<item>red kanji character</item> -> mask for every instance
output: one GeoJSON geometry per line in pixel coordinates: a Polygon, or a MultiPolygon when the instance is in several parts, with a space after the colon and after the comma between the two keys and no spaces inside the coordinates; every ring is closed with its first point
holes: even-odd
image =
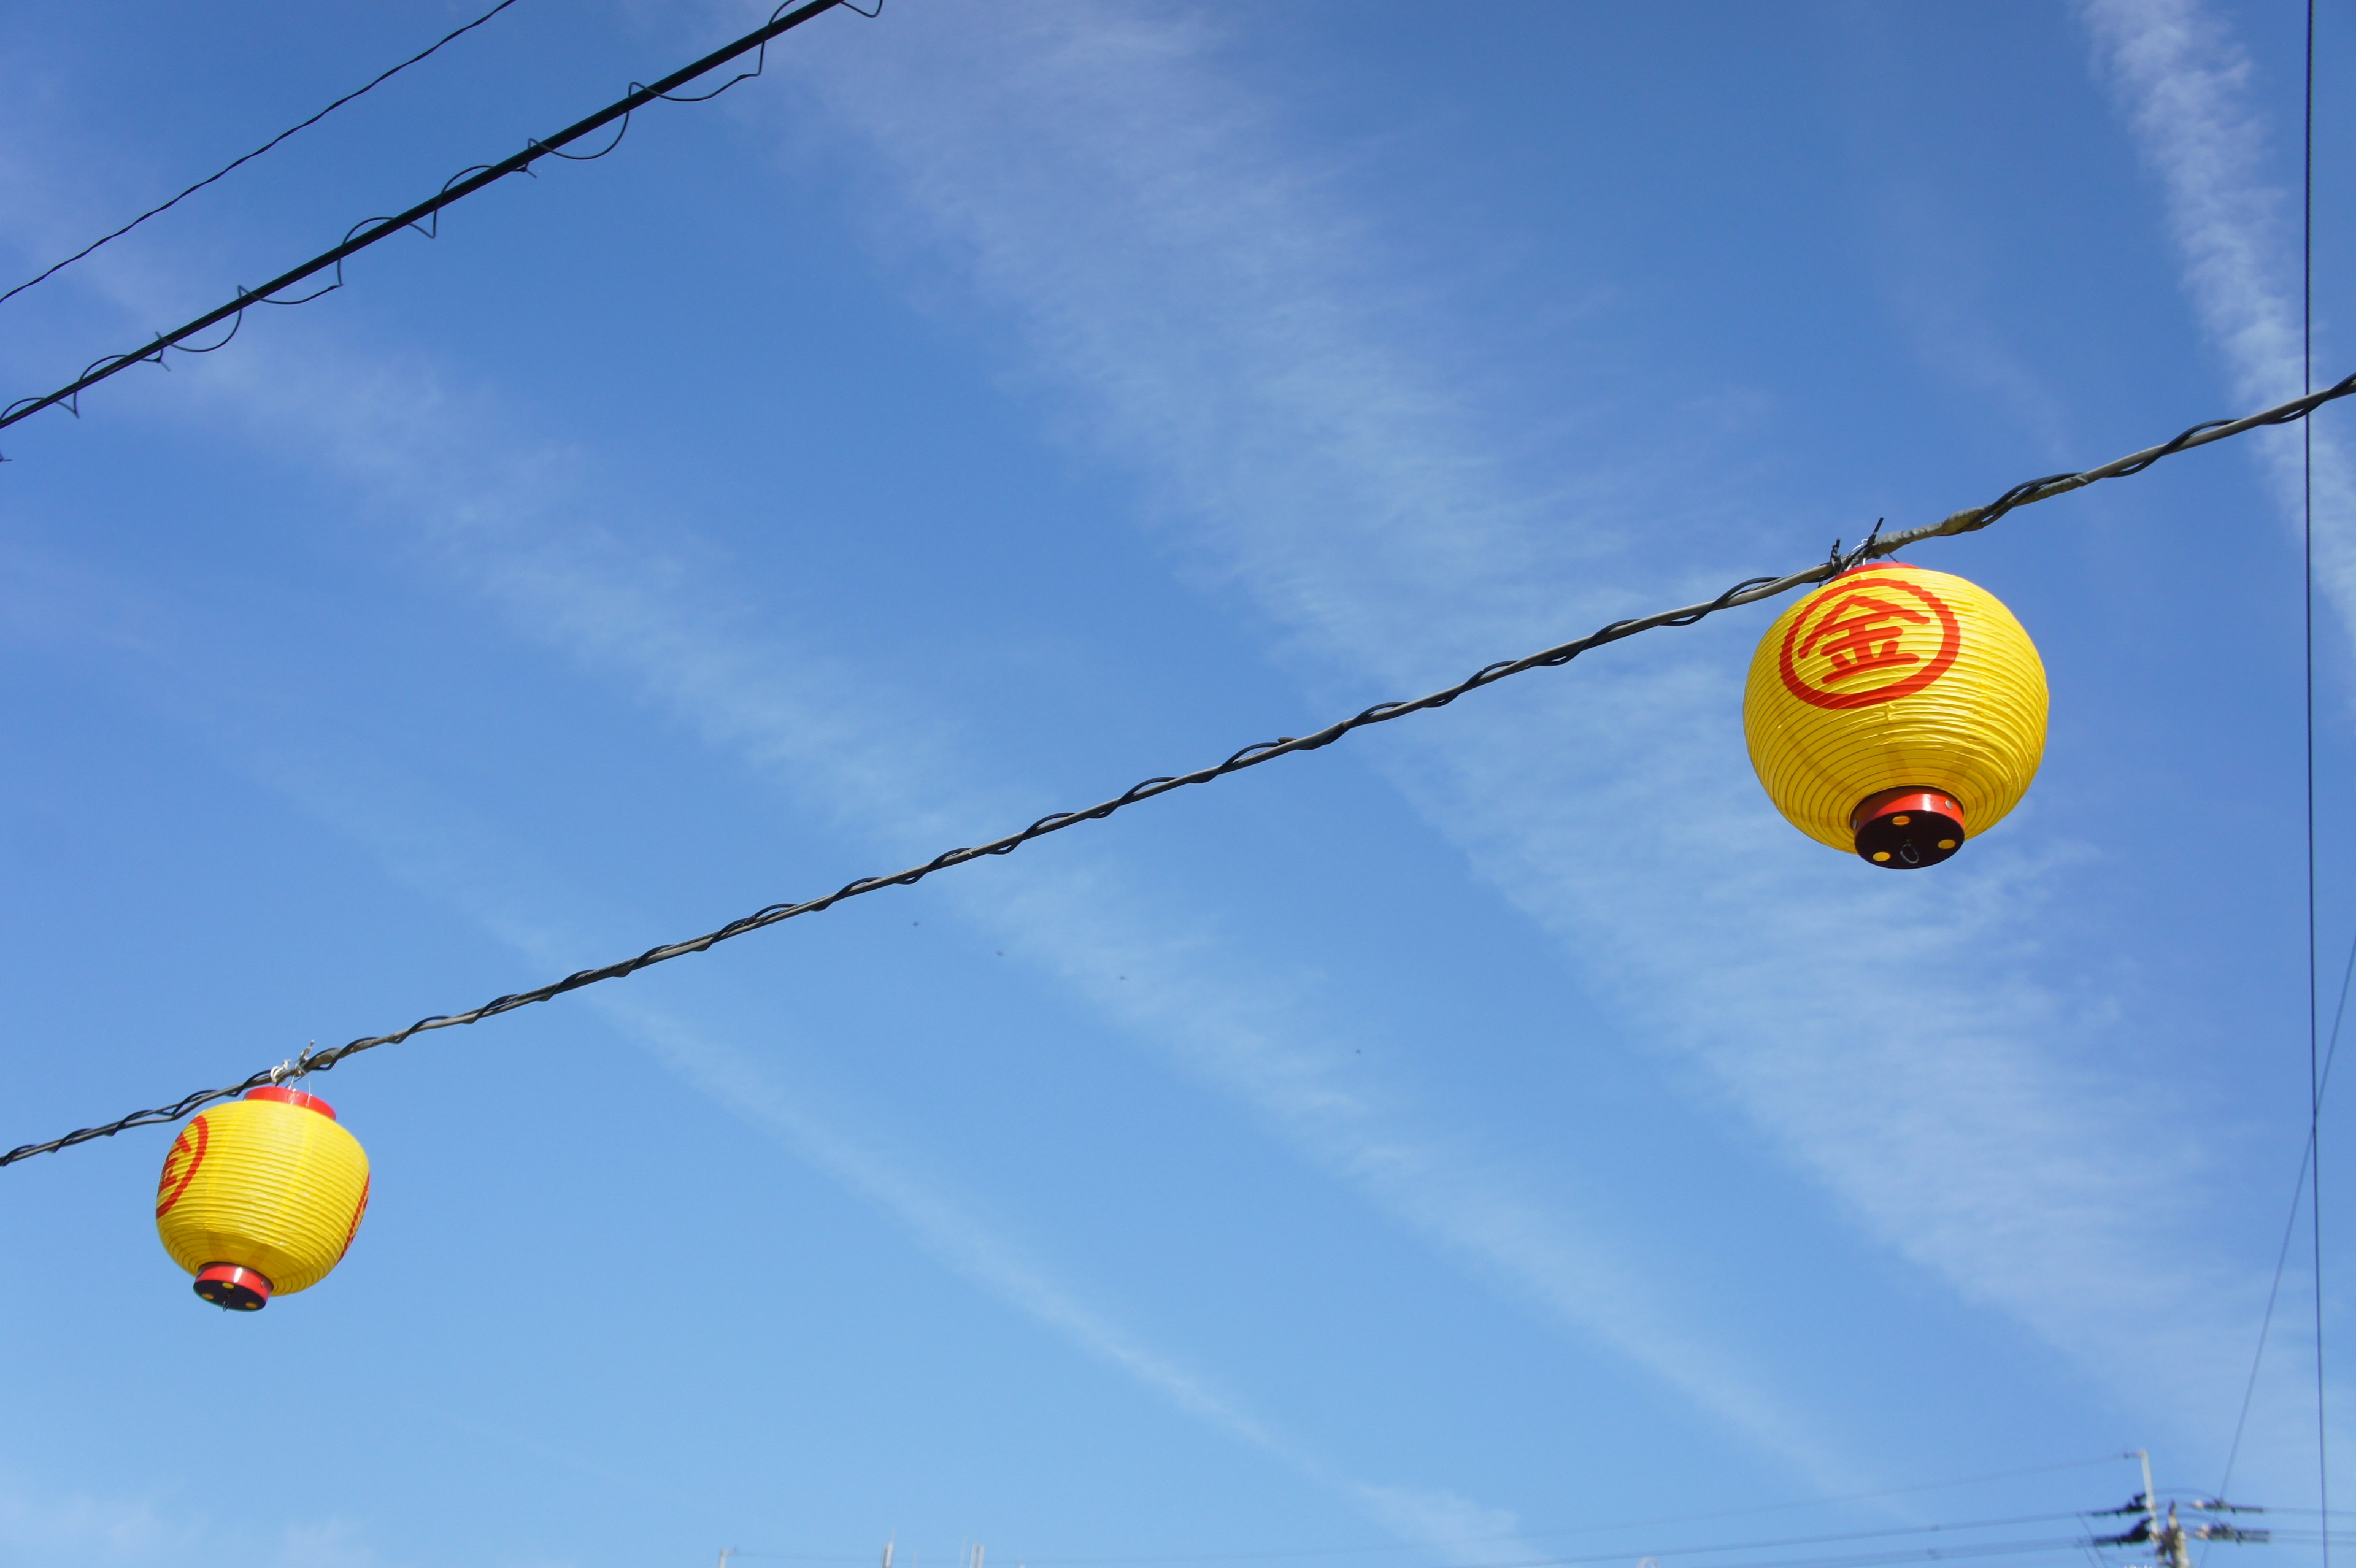
{"type": "Polygon", "coordinates": [[[1835,680],[1870,670],[1918,664],[1921,658],[1899,649],[1905,624],[1928,624],[1933,617],[1920,610],[1859,591],[1846,594],[1819,620],[1797,651],[1802,658],[1819,652],[1827,657],[1833,667],[1826,678],[1835,680]]]}

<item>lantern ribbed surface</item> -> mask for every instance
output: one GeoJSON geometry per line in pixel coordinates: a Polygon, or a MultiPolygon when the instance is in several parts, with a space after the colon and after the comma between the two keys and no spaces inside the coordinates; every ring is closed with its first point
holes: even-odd
{"type": "Polygon", "coordinates": [[[1761,781],[1781,813],[1806,835],[1847,853],[1856,847],[1855,812],[1869,796],[1903,787],[1940,791],[1960,803],[1965,833],[1976,837],[2008,814],[2025,794],[2041,761],[2050,701],[2042,664],[2026,630],[1999,600],[1965,579],[1885,560],[1834,578],[1793,606],[1770,628],[1752,658],[1743,718],[1750,753],[1761,781]]]}
{"type": "Polygon", "coordinates": [[[304,1290],[326,1276],[340,1261],[365,1214],[370,1174],[365,1151],[320,1100],[292,1090],[263,1088],[245,1098],[205,1111],[184,1126],[166,1161],[157,1189],[157,1225],[164,1247],[192,1275],[213,1264],[235,1264],[264,1275],[272,1296],[304,1290]]]}

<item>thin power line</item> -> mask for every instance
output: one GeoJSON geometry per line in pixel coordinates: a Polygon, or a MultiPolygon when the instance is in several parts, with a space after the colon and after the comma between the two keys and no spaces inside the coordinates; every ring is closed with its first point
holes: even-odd
{"type": "MultiPolygon", "coordinates": [[[[2228,1458],[2217,1490],[2220,1496],[2229,1491],[2250,1413],[2290,1247],[2297,1232],[2296,1223],[2306,1196],[2309,1167],[2315,1149],[2315,1128],[2313,1116],[2303,1151],[2261,1327],[2228,1458]]],[[[2356,941],[2352,939],[2334,1019],[2324,1054],[2316,1099],[2319,1106],[2323,1094],[2327,1093],[2352,981],[2356,981],[2356,941]]],[[[2311,1511],[2296,1509],[2271,1509],[2264,1511],[2311,1511]]]]}
{"type": "MultiPolygon", "coordinates": [[[[1068,1557],[1026,1555],[1024,1560],[1037,1568],[1135,1568],[1139,1565],[1202,1563],[1364,1556],[1461,1549],[1505,1541],[1542,1541],[1800,1510],[2020,1479],[2113,1464],[2134,1456],[2132,1453],[2113,1453],[2095,1457],[1954,1478],[1732,1509],[1458,1538],[1443,1541],[1392,1542],[1354,1546],[1265,1549],[1177,1554],[1068,1557]]],[[[742,1552],[740,1555],[813,1563],[870,1563],[873,1555],[836,1555],[742,1552]]],[[[1916,1528],[1932,1531],[1984,1528],[2020,1520],[1993,1520],[1916,1528]]],[[[2074,1513],[2049,1516],[2055,1519],[2082,1516],[2074,1513]]]]}
{"type": "MultiPolygon", "coordinates": [[[[1583,1568],[1590,1563],[1622,1563],[1636,1555],[1658,1559],[1713,1556],[1727,1553],[1901,1539],[1912,1536],[1966,1532],[2083,1519],[2083,1509],[1791,1537],[1678,1546],[1625,1547],[1601,1553],[1524,1559],[1477,1565],[1481,1568],[1583,1568]]],[[[1435,1542],[1373,1547],[1316,1548],[1209,1554],[1055,1558],[1024,1557],[1039,1568],[1115,1568],[1126,1564],[1189,1564],[1248,1560],[1290,1560],[1366,1554],[1393,1551],[1431,1551],[1435,1542]]],[[[2002,1553],[2050,1545],[2043,1542],[1962,1542],[1951,1547],[1908,1548],[1869,1553],[1873,1560],[1911,1560],[1932,1555],[1961,1559],[1985,1551],[2002,1553]]],[[[1543,1539],[1548,1535],[1602,1533],[1629,1526],[1591,1526],[1570,1530],[1461,1539],[1436,1544],[1443,1550],[1484,1544],[1494,1541],[1543,1539]]],[[[755,1552],[732,1548],[732,1555],[807,1563],[867,1563],[872,1558],[755,1552]]],[[[1930,1488],[1894,1488],[1867,1497],[1930,1488]]],[[[2041,1474],[2071,1465],[2012,1474],[2041,1474]]],[[[2088,1463],[2115,1463],[2116,1456],[2088,1463]]],[[[1700,1514],[1687,1520],[1719,1517],[1700,1514]]]]}
{"type": "Polygon", "coordinates": [[[337,109],[360,97],[409,67],[421,62],[455,39],[482,26],[516,1],[499,0],[490,10],[447,34],[428,48],[386,69],[366,84],[332,101],[323,109],[161,203],[43,271],[39,274],[0,293],[0,304],[34,286],[163,212],[321,120],[337,109]]]}
{"type": "Polygon", "coordinates": [[[848,0],[809,0],[795,9],[796,0],[785,0],[764,26],[649,85],[634,84],[629,94],[547,138],[530,140],[523,150],[496,164],[473,167],[452,176],[436,195],[394,216],[367,219],[354,226],[342,242],[250,292],[241,287],[234,298],[134,350],[93,360],[77,379],[49,394],[21,399],[0,411],[0,429],[60,404],[77,414],[80,392],[136,364],[152,359],[161,364],[166,349],[208,353],[225,346],[241,323],[245,310],[256,304],[300,304],[341,286],[341,261],[404,229],[435,220],[419,230],[434,238],[441,210],[551,155],[583,162],[604,156],[618,146],[634,112],[747,52],[762,51],[756,64],[712,91],[673,101],[702,101],[764,70],[766,42],[848,0]],[[560,149],[616,122],[621,123],[605,147],[592,155],[566,154],[560,149]],[[332,269],[336,281],[293,300],[272,297],[332,269]],[[231,323],[228,336],[202,348],[187,348],[188,339],[225,322],[231,323]]]}
{"type": "MultiPolygon", "coordinates": [[[[1955,1478],[1733,1509],[1459,1538],[1442,1541],[1389,1542],[1358,1546],[1269,1549],[1175,1554],[1067,1557],[1026,1555],[1024,1561],[1039,1568],[1121,1568],[1125,1565],[1183,1564],[1378,1555],[1399,1552],[1424,1552],[1476,1546],[1502,1541],[1540,1541],[1798,1510],[2021,1479],[2114,1464],[2135,1456],[2129,1452],[1955,1478]]],[[[873,1554],[776,1552],[733,1549],[737,1556],[817,1563],[871,1563],[873,1554]]],[[[1987,1528],[2017,1520],[1917,1527],[1933,1531],[1987,1528]]],[[[2053,1519],[2083,1517],[2073,1513],[2051,1515],[2053,1519]]]]}
{"type": "MultiPolygon", "coordinates": [[[[2311,1225],[2318,1461],[2323,1568],[2329,1568],[2330,1550],[2319,1115],[2322,1093],[2317,910],[2313,564],[2312,560],[2312,427],[2302,426],[2302,566],[2307,884],[2307,997],[2309,1019],[2310,1125],[2308,1136],[2312,1178],[2309,1209],[2311,1225]]],[[[2314,124],[2316,0],[2308,0],[2306,7],[2302,255],[2302,392],[2312,391],[2314,124]]]]}
{"type": "MultiPolygon", "coordinates": [[[[1610,1532],[1665,1523],[1680,1523],[1728,1517],[1724,1514],[1703,1514],[1633,1524],[1588,1526],[1543,1531],[1520,1531],[1440,1542],[1399,1543],[1371,1547],[1312,1548],[1202,1554],[1098,1557],[1025,1557],[1036,1568],[1122,1568],[1148,1564],[1186,1564],[1259,1560],[1289,1560],[1362,1555],[1398,1551],[1423,1552],[1475,1546],[1503,1541],[1529,1541],[1610,1532]]],[[[1633,1555],[1665,1558],[1986,1530],[2032,1523],[2049,1523],[2083,1517],[2081,1509],[2035,1515],[1897,1527],[1798,1537],[1679,1547],[1625,1548],[1590,1557],[1547,1558],[1540,1561],[1550,1565],[1622,1561],[1633,1555]]],[[[1926,1488],[1895,1488],[1859,1496],[1873,1497],[1926,1488]]],[[[1811,1507],[1838,1499],[1822,1499],[1810,1503],[1777,1507],[1811,1507]]],[[[2118,1456],[2108,1456],[2094,1464],[2115,1463],[2118,1456]]],[[[2040,1474],[2071,1466],[2015,1474],[2040,1474]]]]}
{"type": "MultiPolygon", "coordinates": [[[[1778,1560],[1763,1563],[1723,1565],[1723,1568],[1892,1568],[1898,1564],[1983,1560],[1993,1557],[2074,1551],[2092,1543],[2085,1535],[2017,1541],[1960,1544],[1953,1547],[1936,1547],[1778,1560]]],[[[1584,1568],[1598,1563],[1626,1563],[1627,1552],[1586,1556],[1520,1559],[1510,1562],[1454,1565],[1454,1568],[1584,1568]]],[[[1655,1556],[1683,1555],[1671,1552],[1655,1552],[1655,1556]]]]}
{"type": "MultiPolygon", "coordinates": [[[[1659,1525],[1704,1521],[1889,1498],[2018,1479],[2110,1464],[2136,1456],[2132,1450],[2091,1458],[1998,1472],[1945,1481],[1916,1484],[1834,1495],[1804,1502],[1762,1505],[1697,1514],[1664,1517],[1586,1528],[1593,1531],[1648,1528],[1659,1525]]],[[[1521,1539],[1541,1539],[1574,1531],[1552,1530],[1535,1536],[1524,1534],[1521,1539]]]]}
{"type": "Polygon", "coordinates": [[[629,959],[573,974],[531,990],[504,995],[465,1012],[431,1016],[388,1034],[361,1038],[323,1052],[310,1051],[227,1087],[196,1092],[167,1106],[150,1109],[0,1154],[0,1167],[143,1125],[174,1123],[203,1105],[261,1086],[328,1070],[351,1056],[430,1030],[467,1025],[714,946],[723,942],[892,886],[912,885],[944,869],[1016,850],[1028,843],[1184,787],[1202,784],[1292,754],[1321,749],[1360,729],[1449,705],[1464,695],[1530,670],[1562,666],[1589,650],[1660,627],[1690,625],[1721,611],[1766,600],[1932,538],[1977,531],[2018,508],[2107,479],[2140,473],[2166,456],[2254,429],[2302,421],[2322,404],[2356,392],[2356,373],[2330,387],[2241,419],[2204,421],[2161,443],[2085,471],[2051,475],[2016,485],[1987,506],[1960,510],[1942,521],[1886,537],[1875,531],[1845,556],[1837,539],[1828,561],[1779,577],[1747,579],[1705,603],[1611,624],[1584,637],[1522,657],[1488,665],[1456,684],[1413,700],[1383,702],[1306,736],[1250,744],[1217,763],[1183,775],[1148,778],[1113,798],[1076,811],[1052,813],[1019,831],[978,846],[949,849],[923,864],[892,874],[861,878],[820,898],[766,906],[701,935],[657,946],[629,959]]]}
{"type": "MultiPolygon", "coordinates": [[[[2356,940],[2351,944],[2328,1040],[2318,1069],[2315,1053],[2318,993],[2314,825],[2312,573],[2311,547],[2311,429],[2303,430],[2303,526],[2304,699],[2307,751],[2308,997],[2310,1019],[2310,1120],[2252,1363],[2218,1493],[2229,1491],[2252,1407],[2297,1219],[2318,1149],[2320,1105],[2332,1071],[2352,981],[2356,981],[2356,940]]],[[[2314,5],[2309,0],[2307,20],[2306,91],[2303,171],[2303,384],[2312,386],[2312,227],[2314,51],[2314,5]]],[[[2321,1353],[2319,1210],[2314,1229],[2317,1285],[2319,1470],[2323,1471],[2323,1392],[2321,1353]]],[[[2329,1520],[2327,1484],[2319,1511],[2329,1520]]]]}
{"type": "MultiPolygon", "coordinates": [[[[2076,1510],[1955,1523],[1892,1527],[1877,1530],[1732,1542],[1669,1547],[1624,1548],[1601,1553],[1523,1560],[1490,1568],[1579,1568],[1585,1564],[1624,1562],[1631,1555],[1656,1558],[1676,1558],[1901,1538],[1922,1534],[1956,1533],[2034,1523],[2051,1523],[2082,1517],[2076,1510]]],[[[1088,1560],[1059,1560],[1070,1568],[1088,1560]]],[[[1976,1549],[1968,1544],[1951,1549],[1960,1553],[1976,1549]]]]}

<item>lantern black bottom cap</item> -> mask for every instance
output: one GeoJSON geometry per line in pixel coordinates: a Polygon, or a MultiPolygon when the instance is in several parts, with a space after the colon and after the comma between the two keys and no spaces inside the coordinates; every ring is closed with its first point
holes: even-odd
{"type": "Polygon", "coordinates": [[[252,1270],[232,1265],[212,1264],[200,1272],[193,1284],[194,1292],[206,1301],[226,1310],[249,1312],[261,1310],[269,1301],[270,1285],[266,1278],[252,1270]]]}
{"type": "Polygon", "coordinates": [[[1908,789],[1884,792],[1861,804],[1856,815],[1855,848],[1858,857],[1879,868],[1897,870],[1922,869],[1953,857],[1966,837],[1960,807],[1948,796],[1936,791],[1908,789]]]}

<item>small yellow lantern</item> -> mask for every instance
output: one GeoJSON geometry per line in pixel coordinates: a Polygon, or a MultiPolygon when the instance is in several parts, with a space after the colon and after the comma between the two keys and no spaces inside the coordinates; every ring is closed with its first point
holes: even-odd
{"type": "Polygon", "coordinates": [[[1745,738],[1759,777],[1782,815],[1808,836],[1890,869],[1936,865],[2007,815],[2026,793],[2041,760],[2050,702],[2043,667],[2029,635],[2000,600],[1959,577],[1887,560],[1837,575],[1793,606],[1770,628],[1753,656],[1744,700],[1745,738]]]}
{"type": "Polygon", "coordinates": [[[196,1276],[197,1295],[228,1310],[258,1311],[274,1296],[304,1290],[324,1278],[343,1258],[366,1212],[370,1179],[366,1153],[324,1099],[273,1084],[202,1113],[187,1124],[168,1154],[159,1180],[155,1215],[163,1244],[175,1262],[196,1276]]]}

